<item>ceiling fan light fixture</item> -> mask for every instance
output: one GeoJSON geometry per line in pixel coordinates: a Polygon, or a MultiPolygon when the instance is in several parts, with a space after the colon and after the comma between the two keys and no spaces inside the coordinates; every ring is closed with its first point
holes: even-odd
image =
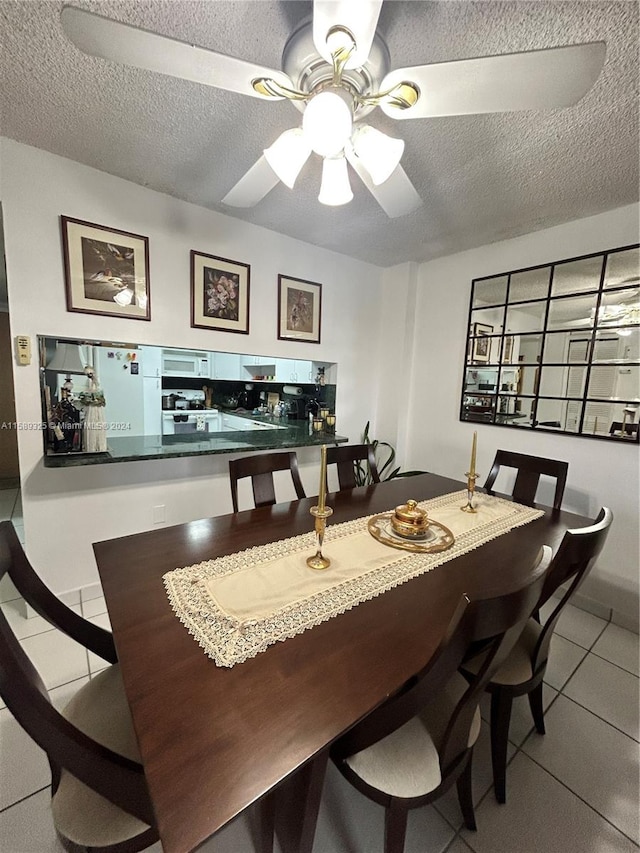
{"type": "Polygon", "coordinates": [[[323,164],[321,187],[318,199],[323,205],[338,206],[346,204],[354,198],[350,185],[346,160],[343,156],[331,158],[325,158],[323,164]]]}
{"type": "Polygon", "coordinates": [[[323,91],[316,95],[307,103],[303,116],[303,131],[312,150],[321,156],[332,158],[340,154],[351,135],[352,129],[352,111],[343,97],[334,91],[323,91]]]}
{"type": "Polygon", "coordinates": [[[292,189],[301,170],[310,155],[312,150],[304,133],[300,127],[284,131],[272,145],[263,152],[267,162],[278,178],[288,187],[292,189]]]}
{"type": "Polygon", "coordinates": [[[351,140],[354,152],[366,169],[375,185],[380,185],[388,179],[400,163],[404,150],[405,144],[404,140],[391,137],[368,125],[362,125],[355,130],[351,140]]]}

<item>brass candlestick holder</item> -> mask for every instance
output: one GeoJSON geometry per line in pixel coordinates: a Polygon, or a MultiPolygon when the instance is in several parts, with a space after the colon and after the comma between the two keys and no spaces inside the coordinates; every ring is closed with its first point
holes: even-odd
{"type": "Polygon", "coordinates": [[[470,513],[476,513],[477,509],[473,505],[473,497],[475,489],[475,483],[478,475],[474,472],[466,472],[467,480],[467,503],[459,508],[463,511],[470,513]]]}
{"type": "Polygon", "coordinates": [[[314,556],[307,558],[306,562],[309,567],[316,570],[324,570],[330,566],[330,559],[322,555],[322,548],[326,525],[326,519],[333,514],[333,508],[326,506],[322,508],[319,506],[315,506],[310,509],[310,513],[315,517],[316,553],[314,556]]]}
{"type": "Polygon", "coordinates": [[[321,459],[318,504],[310,508],[310,513],[315,517],[316,553],[314,556],[307,558],[306,562],[309,567],[316,570],[324,570],[330,566],[330,560],[322,555],[322,548],[326,525],[326,519],[333,514],[333,509],[325,504],[326,497],[327,485],[327,448],[324,444],[321,448],[321,459]]]}

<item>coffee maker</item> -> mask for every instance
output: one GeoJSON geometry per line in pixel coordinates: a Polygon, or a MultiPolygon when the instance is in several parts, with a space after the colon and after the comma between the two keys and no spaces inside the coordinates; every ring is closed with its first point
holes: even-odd
{"type": "Polygon", "coordinates": [[[296,396],[294,397],[288,397],[285,402],[286,408],[286,415],[289,420],[306,420],[305,405],[305,398],[301,396],[296,396]]]}

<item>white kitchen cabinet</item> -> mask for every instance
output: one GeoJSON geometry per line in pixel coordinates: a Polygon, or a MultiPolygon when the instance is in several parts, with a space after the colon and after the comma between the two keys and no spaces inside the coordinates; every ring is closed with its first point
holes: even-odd
{"type": "Polygon", "coordinates": [[[142,346],[139,351],[142,364],[142,373],[143,377],[152,377],[157,378],[161,376],[162,350],[155,346],[142,346]]]}
{"type": "Polygon", "coordinates": [[[312,362],[307,360],[302,361],[300,360],[295,360],[295,366],[296,382],[309,383],[315,381],[315,374],[313,370],[312,362]]]}
{"type": "MultiPolygon", "coordinates": [[[[251,380],[257,377],[275,376],[276,370],[275,362],[278,360],[274,359],[269,360],[263,356],[241,356],[241,371],[243,380],[251,380]]],[[[258,381],[268,381],[262,379],[258,381]]]]}
{"type": "Polygon", "coordinates": [[[213,352],[210,354],[211,374],[211,378],[222,380],[238,380],[246,378],[242,374],[241,355],[233,353],[213,352]]]}
{"type": "Polygon", "coordinates": [[[276,381],[287,383],[309,383],[314,381],[315,374],[312,373],[312,365],[311,361],[287,359],[276,359],[276,381]]]}
{"type": "Polygon", "coordinates": [[[161,398],[162,394],[161,379],[147,376],[143,376],[143,413],[144,435],[162,435],[162,413],[161,398]]]}
{"type": "Polygon", "coordinates": [[[295,382],[295,368],[296,362],[292,359],[282,359],[278,358],[276,361],[276,381],[286,383],[295,382]]]}

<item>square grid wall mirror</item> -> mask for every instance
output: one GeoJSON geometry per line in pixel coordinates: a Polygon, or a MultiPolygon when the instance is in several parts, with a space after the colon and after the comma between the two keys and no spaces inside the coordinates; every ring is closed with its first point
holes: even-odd
{"type": "Polygon", "coordinates": [[[637,443],[640,402],[640,248],[636,245],[472,280],[465,366],[460,411],[460,420],[637,443]]]}

